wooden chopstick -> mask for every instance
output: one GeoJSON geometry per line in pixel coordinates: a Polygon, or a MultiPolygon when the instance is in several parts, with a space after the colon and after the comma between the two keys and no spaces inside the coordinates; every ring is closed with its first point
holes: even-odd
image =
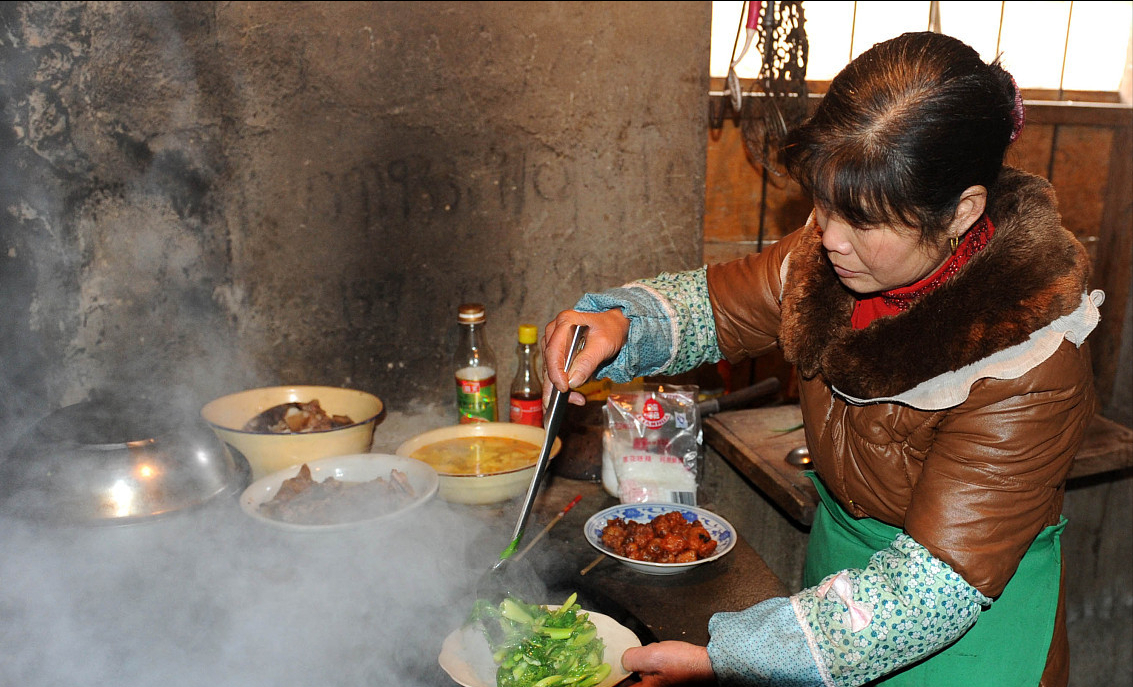
{"type": "Polygon", "coordinates": [[[579,572],[580,576],[585,575],[598,565],[602,560],[606,558],[606,554],[600,554],[599,556],[586,566],[579,572]]]}
{"type": "Polygon", "coordinates": [[[578,495],[569,503],[535,536],[530,541],[515,557],[515,560],[519,560],[544,536],[548,533],[550,529],[556,525],[566,514],[570,510],[582,499],[582,494],[578,495]]]}

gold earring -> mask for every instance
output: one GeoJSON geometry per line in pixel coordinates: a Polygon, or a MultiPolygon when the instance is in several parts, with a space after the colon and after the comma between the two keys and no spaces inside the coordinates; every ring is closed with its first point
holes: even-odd
{"type": "Polygon", "coordinates": [[[952,255],[956,253],[960,242],[960,238],[956,236],[952,236],[949,240],[952,255]]]}

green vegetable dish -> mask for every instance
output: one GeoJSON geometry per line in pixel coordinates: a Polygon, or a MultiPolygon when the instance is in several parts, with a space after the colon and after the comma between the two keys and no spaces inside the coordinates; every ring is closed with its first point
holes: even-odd
{"type": "Polygon", "coordinates": [[[602,682],[611,673],[611,666],[603,661],[604,645],[594,624],[575,601],[578,595],[572,594],[558,609],[551,610],[546,606],[531,604],[509,597],[497,605],[484,599],[476,600],[471,619],[478,622],[493,652],[493,659],[497,665],[496,687],[592,687],[602,682]]]}

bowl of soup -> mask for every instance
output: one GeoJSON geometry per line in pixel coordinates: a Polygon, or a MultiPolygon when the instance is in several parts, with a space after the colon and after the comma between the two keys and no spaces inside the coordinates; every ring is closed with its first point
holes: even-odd
{"type": "MultiPolygon", "coordinates": [[[[481,422],[439,428],[418,435],[402,443],[394,452],[398,455],[413,458],[430,465],[439,474],[438,496],[446,501],[465,504],[486,504],[502,502],[527,492],[544,439],[545,430],[540,427],[513,423],[481,422]]],[[[557,437],[552,445],[551,458],[561,450],[561,442],[557,437]]]]}

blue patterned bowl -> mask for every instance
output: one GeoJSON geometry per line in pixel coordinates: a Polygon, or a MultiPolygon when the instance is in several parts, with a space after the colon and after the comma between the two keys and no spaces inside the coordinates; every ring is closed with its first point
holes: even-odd
{"type": "Polygon", "coordinates": [[[720,558],[732,549],[736,540],[735,528],[722,517],[701,508],[671,503],[627,503],[606,508],[590,517],[584,526],[584,533],[587,540],[594,548],[608,556],[616,559],[633,569],[647,574],[660,575],[678,574],[720,558]],[[712,556],[690,563],[662,563],[634,560],[614,553],[602,544],[601,534],[609,519],[617,518],[644,523],[650,522],[655,516],[678,510],[687,521],[699,520],[708,532],[717,542],[717,548],[712,556]]]}

